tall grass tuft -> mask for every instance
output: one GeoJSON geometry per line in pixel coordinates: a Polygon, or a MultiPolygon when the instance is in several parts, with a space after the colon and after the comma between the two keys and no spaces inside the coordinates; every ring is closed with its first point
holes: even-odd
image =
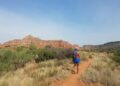
{"type": "Polygon", "coordinates": [[[120,86],[120,72],[119,72],[120,70],[118,69],[117,68],[116,63],[109,58],[109,56],[102,54],[98,54],[100,55],[95,55],[97,56],[93,58],[91,65],[91,67],[87,69],[85,73],[82,75],[81,80],[82,80],[87,83],[100,83],[104,85],[105,86],[120,86]]]}
{"type": "Polygon", "coordinates": [[[52,60],[44,61],[38,64],[34,63],[30,63],[28,64],[23,68],[19,69],[15,71],[12,71],[7,73],[3,76],[0,79],[0,86],[50,86],[51,82],[54,80],[58,80],[62,78],[64,78],[69,74],[69,70],[66,68],[70,68],[71,64],[70,66],[70,60],[64,59],[66,60],[60,60],[54,59],[56,60],[52,60]]]}

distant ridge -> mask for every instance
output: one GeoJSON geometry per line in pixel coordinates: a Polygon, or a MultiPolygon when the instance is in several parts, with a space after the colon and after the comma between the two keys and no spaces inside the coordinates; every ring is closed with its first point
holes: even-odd
{"type": "Polygon", "coordinates": [[[58,48],[64,48],[68,49],[69,48],[73,48],[77,46],[78,47],[80,46],[76,45],[73,45],[67,42],[68,41],[58,40],[42,40],[38,38],[31,35],[28,35],[26,36],[22,39],[16,39],[8,41],[2,44],[0,44],[0,48],[13,47],[22,46],[26,46],[27,47],[31,45],[32,44],[39,48],[45,47],[46,46],[50,46],[58,48]]]}
{"type": "Polygon", "coordinates": [[[109,42],[104,44],[98,45],[85,45],[84,44],[83,49],[109,49],[120,48],[120,41],[116,41],[112,42],[109,42]]]}

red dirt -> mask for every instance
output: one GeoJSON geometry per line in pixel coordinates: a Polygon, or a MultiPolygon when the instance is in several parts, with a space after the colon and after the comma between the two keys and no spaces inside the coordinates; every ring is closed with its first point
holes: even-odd
{"type": "Polygon", "coordinates": [[[89,60],[87,61],[81,62],[80,66],[79,67],[79,73],[77,74],[71,74],[64,80],[56,81],[58,82],[53,82],[51,86],[101,86],[97,84],[96,85],[90,84],[92,85],[88,84],[90,85],[83,83],[84,82],[80,81],[80,77],[84,72],[90,65],[91,60],[89,60]]]}

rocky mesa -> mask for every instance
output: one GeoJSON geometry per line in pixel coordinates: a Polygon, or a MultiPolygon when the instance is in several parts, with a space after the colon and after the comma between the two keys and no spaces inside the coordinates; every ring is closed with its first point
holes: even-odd
{"type": "MultiPolygon", "coordinates": [[[[76,46],[76,45],[73,45],[67,42],[68,41],[58,40],[42,40],[36,37],[34,37],[30,35],[27,36],[22,39],[16,39],[8,41],[2,44],[0,44],[0,48],[10,47],[23,46],[27,47],[31,45],[32,44],[36,46],[37,48],[41,48],[46,46],[50,46],[58,48],[66,48],[64,49],[72,48],[76,47],[76,46]]],[[[79,48],[79,46],[77,46],[77,47],[79,48]]]]}

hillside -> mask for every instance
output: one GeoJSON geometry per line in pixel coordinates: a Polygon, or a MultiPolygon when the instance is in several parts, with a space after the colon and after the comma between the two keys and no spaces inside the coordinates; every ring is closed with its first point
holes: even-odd
{"type": "Polygon", "coordinates": [[[83,49],[86,49],[95,50],[93,49],[97,50],[95,49],[99,50],[99,49],[103,50],[116,49],[120,49],[120,41],[117,41],[113,42],[109,42],[104,44],[98,45],[85,45],[84,44],[83,49]]]}
{"type": "MultiPolygon", "coordinates": [[[[26,46],[27,47],[31,45],[32,44],[36,46],[37,48],[41,48],[46,46],[50,46],[58,48],[67,48],[65,49],[76,47],[76,45],[73,45],[67,42],[68,41],[58,40],[42,40],[36,37],[34,37],[30,35],[27,36],[22,39],[16,39],[8,41],[2,44],[0,44],[0,48],[11,47],[22,46],[26,46]]],[[[78,45],[77,47],[79,47],[78,45]]]]}

